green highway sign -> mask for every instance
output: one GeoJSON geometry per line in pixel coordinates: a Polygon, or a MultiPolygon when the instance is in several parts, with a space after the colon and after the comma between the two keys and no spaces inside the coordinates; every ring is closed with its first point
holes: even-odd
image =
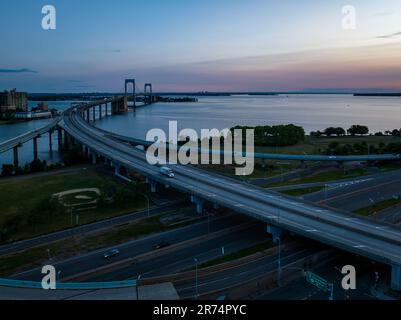
{"type": "Polygon", "coordinates": [[[326,292],[330,292],[331,290],[331,284],[329,284],[326,280],[315,274],[311,272],[307,272],[306,278],[309,283],[315,286],[321,290],[326,292]]]}

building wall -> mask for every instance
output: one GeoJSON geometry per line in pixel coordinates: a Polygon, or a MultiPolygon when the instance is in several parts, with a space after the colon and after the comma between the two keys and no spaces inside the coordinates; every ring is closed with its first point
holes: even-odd
{"type": "Polygon", "coordinates": [[[0,111],[2,112],[19,110],[23,111],[27,111],[28,107],[28,96],[26,92],[18,92],[14,89],[10,91],[5,91],[0,93],[0,111]]]}

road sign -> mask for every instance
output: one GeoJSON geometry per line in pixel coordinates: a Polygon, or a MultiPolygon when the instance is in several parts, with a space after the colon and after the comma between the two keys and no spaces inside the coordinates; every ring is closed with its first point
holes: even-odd
{"type": "Polygon", "coordinates": [[[331,290],[331,284],[329,284],[326,280],[315,274],[311,272],[307,272],[306,278],[309,283],[315,286],[321,290],[325,292],[330,292],[331,290]]]}

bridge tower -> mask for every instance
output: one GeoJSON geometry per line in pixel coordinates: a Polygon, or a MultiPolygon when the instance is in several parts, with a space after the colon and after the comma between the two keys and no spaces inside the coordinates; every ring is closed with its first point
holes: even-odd
{"type": "Polygon", "coordinates": [[[152,96],[152,84],[150,83],[146,83],[144,86],[145,103],[151,104],[153,102],[152,99],[153,99],[152,96]],[[149,88],[149,93],[147,93],[147,89],[149,88]]]}
{"type": "Polygon", "coordinates": [[[133,90],[133,102],[134,112],[136,109],[136,83],[135,79],[126,79],[125,82],[125,96],[128,100],[128,95],[127,97],[128,91],[128,85],[131,84],[132,84],[133,90]]]}

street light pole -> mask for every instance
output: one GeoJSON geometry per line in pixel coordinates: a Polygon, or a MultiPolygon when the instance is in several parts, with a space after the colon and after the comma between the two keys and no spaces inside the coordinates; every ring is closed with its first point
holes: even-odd
{"type": "Polygon", "coordinates": [[[138,275],[136,285],[136,297],[138,301],[139,299],[139,282],[141,278],[141,275],[138,275]]]}
{"type": "Polygon", "coordinates": [[[150,201],[149,196],[145,195],[145,196],[147,200],[147,215],[149,219],[150,216],[150,201]]]}
{"type": "Polygon", "coordinates": [[[281,236],[279,236],[278,241],[279,241],[279,245],[278,260],[278,286],[281,287],[281,236]]]}
{"type": "MultiPolygon", "coordinates": [[[[278,239],[278,286],[281,287],[281,234],[279,234],[278,239]]],[[[278,205],[278,228],[280,228],[280,208],[278,205]]]]}
{"type": "Polygon", "coordinates": [[[195,264],[195,297],[197,300],[199,296],[198,287],[198,259],[196,258],[194,258],[195,264]]]}

